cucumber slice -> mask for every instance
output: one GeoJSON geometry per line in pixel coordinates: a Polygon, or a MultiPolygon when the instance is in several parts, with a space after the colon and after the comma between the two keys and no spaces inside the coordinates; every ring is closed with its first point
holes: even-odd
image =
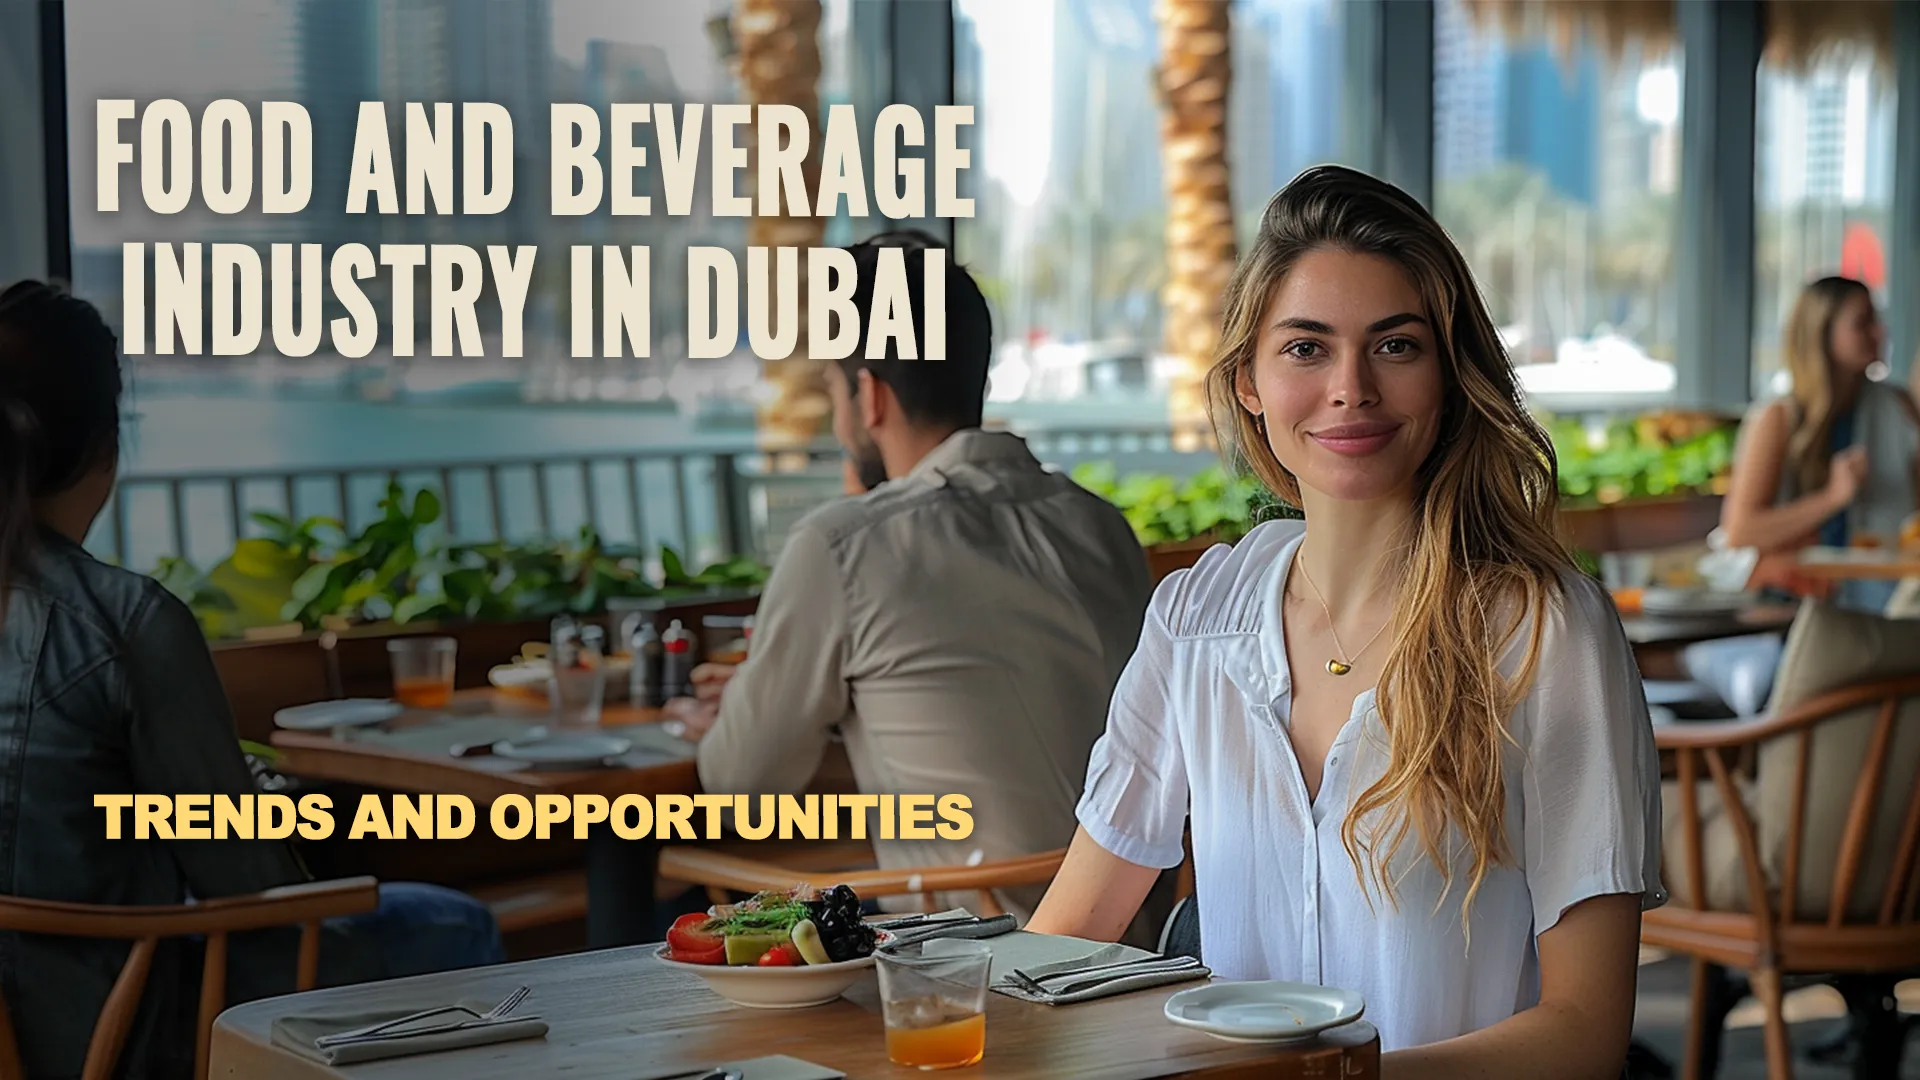
{"type": "Polygon", "coordinates": [[[756,931],[751,933],[726,936],[726,961],[728,965],[754,965],[769,949],[788,942],[788,934],[778,931],[756,931]]]}
{"type": "Polygon", "coordinates": [[[791,940],[798,950],[803,960],[809,965],[827,964],[831,961],[823,942],[815,925],[810,919],[803,919],[794,925],[791,935],[791,940]]]}

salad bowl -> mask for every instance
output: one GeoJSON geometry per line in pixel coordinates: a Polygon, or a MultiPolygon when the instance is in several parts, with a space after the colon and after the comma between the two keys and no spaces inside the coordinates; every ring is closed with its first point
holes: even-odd
{"type": "Polygon", "coordinates": [[[809,1007],[833,1002],[875,967],[874,952],[894,937],[865,923],[859,898],[844,884],[818,894],[807,888],[762,893],[743,903],[712,908],[706,913],[683,916],[669,932],[667,943],[656,948],[655,957],[662,965],[700,977],[717,995],[741,1007],[775,1009],[809,1007]]]}
{"type": "Polygon", "coordinates": [[[829,1003],[837,999],[872,971],[876,962],[871,954],[854,960],[818,965],[772,967],[694,964],[672,959],[672,946],[662,944],[656,951],[657,959],[668,967],[698,975],[719,996],[736,1005],[752,1008],[773,1009],[805,1008],[829,1003]]]}

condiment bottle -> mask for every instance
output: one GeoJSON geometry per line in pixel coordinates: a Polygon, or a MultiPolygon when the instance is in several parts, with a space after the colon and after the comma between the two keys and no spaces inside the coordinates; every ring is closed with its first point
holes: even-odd
{"type": "Polygon", "coordinates": [[[663,655],[661,683],[661,695],[667,699],[692,696],[690,677],[693,664],[693,636],[678,619],[672,621],[662,637],[663,655]]]}
{"type": "Polygon", "coordinates": [[[633,705],[641,707],[658,707],[664,703],[662,677],[663,643],[651,617],[645,613],[637,613],[628,619],[626,642],[632,658],[629,697],[633,705]]]}

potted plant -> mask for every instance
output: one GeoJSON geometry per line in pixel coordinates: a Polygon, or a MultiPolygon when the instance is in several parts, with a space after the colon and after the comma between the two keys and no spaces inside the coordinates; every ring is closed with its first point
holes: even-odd
{"type": "Polygon", "coordinates": [[[1218,465],[1210,466],[1183,480],[1160,474],[1133,474],[1121,479],[1111,462],[1085,463],[1072,472],[1075,480],[1121,509],[1146,552],[1152,578],[1157,581],[1171,571],[1193,565],[1204,551],[1218,543],[1234,543],[1262,519],[1299,516],[1297,511],[1279,504],[1253,476],[1233,476],[1218,465]]]}

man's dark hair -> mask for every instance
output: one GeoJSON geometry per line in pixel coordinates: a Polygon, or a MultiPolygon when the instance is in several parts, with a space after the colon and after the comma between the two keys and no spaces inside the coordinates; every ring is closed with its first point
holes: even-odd
{"type": "Polygon", "coordinates": [[[855,260],[857,283],[852,300],[861,320],[861,338],[851,355],[838,362],[852,386],[863,368],[891,388],[908,420],[917,426],[961,428],[979,427],[982,421],[992,346],[991,316],[984,298],[970,273],[956,264],[945,244],[919,229],[883,233],[848,248],[855,260]],[[889,342],[884,359],[865,359],[871,330],[879,252],[886,247],[903,248],[914,338],[919,347],[919,359],[901,359],[897,342],[889,342]],[[926,360],[925,261],[928,248],[940,248],[946,253],[946,359],[937,361],[926,360]]]}

